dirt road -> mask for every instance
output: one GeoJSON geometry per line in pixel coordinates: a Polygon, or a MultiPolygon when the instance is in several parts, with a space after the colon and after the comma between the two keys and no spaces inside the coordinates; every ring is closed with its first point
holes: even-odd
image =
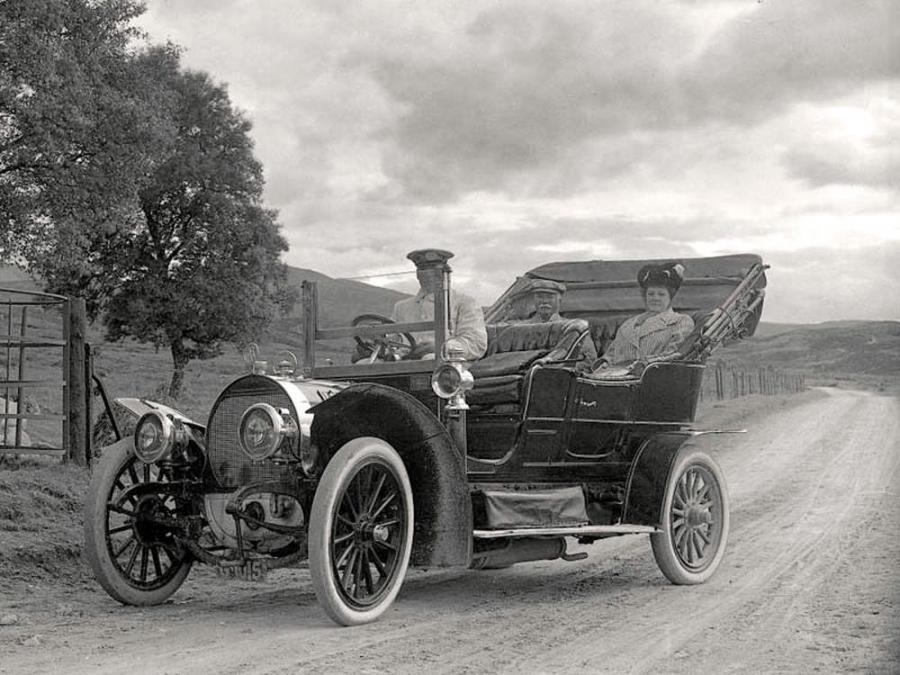
{"type": "Polygon", "coordinates": [[[223,586],[207,571],[198,568],[169,605],[143,610],[118,606],[91,583],[76,587],[29,586],[27,597],[3,601],[0,614],[16,612],[17,623],[0,629],[0,673],[36,672],[281,673],[304,672],[416,673],[549,672],[900,672],[900,412],[897,399],[861,392],[829,390],[801,397],[795,404],[729,421],[749,428],[746,434],[703,438],[725,469],[732,499],[732,531],[724,564],[710,582],[698,587],[670,586],[656,568],[646,537],[626,537],[583,548],[593,554],[585,561],[530,563],[492,572],[448,571],[411,573],[396,604],[380,622],[354,629],[335,628],[317,607],[306,570],[279,571],[260,586],[236,581],[223,586]]]}

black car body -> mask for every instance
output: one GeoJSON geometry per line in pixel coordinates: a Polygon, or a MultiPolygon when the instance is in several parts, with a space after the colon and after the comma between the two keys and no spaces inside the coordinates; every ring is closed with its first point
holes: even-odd
{"type": "Polygon", "coordinates": [[[696,328],[674,354],[592,374],[585,355],[603,351],[623,320],[642,309],[635,271],[646,261],[555,263],[527,272],[487,311],[489,346],[484,358],[469,364],[448,353],[434,360],[408,360],[409,346],[400,336],[433,329],[437,355],[447,337],[450,269],[443,261],[434,321],[386,326],[369,320],[347,328],[319,328],[315,284],[304,284],[303,354],[270,367],[261,363],[223,389],[204,426],[153,402],[124,401],[144,414],[134,436],[107,448],[92,483],[85,521],[87,554],[98,580],[114,598],[129,604],[158,604],[178,588],[195,560],[214,565],[224,573],[252,577],[307,558],[319,602],[334,620],[346,626],[374,620],[392,604],[408,567],[464,566],[484,569],[531,560],[584,557],[568,553],[567,537],[585,543],[623,534],[649,534],[659,568],[675,584],[701,583],[714,572],[724,553],[729,524],[727,490],[718,465],[687,441],[704,432],[692,429],[707,356],[723,341],[751,335],[761,314],[765,283],[764,266],[756,255],[683,260],[688,273],[674,309],[693,315],[696,328]],[[510,300],[529,277],[566,283],[561,322],[519,323],[527,309],[510,300]],[[339,365],[318,363],[317,342],[349,337],[363,345],[364,361],[339,365]]]}

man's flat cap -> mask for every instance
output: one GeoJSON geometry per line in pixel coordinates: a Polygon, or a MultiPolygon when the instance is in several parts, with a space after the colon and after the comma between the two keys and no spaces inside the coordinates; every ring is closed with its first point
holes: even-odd
{"type": "Polygon", "coordinates": [[[565,293],[567,287],[562,283],[551,280],[543,279],[531,279],[528,291],[549,291],[561,294],[565,293]]]}
{"type": "Polygon", "coordinates": [[[440,249],[419,249],[411,251],[407,254],[407,258],[411,260],[417,267],[428,267],[441,265],[454,256],[452,252],[440,249]]]}
{"type": "Polygon", "coordinates": [[[542,279],[524,279],[523,285],[511,295],[514,298],[521,297],[536,291],[547,291],[557,293],[561,295],[565,293],[567,287],[563,284],[552,280],[542,279]]]}

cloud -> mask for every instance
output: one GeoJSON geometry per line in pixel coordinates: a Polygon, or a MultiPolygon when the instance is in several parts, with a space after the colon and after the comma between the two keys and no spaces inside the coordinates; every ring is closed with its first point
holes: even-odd
{"type": "Polygon", "coordinates": [[[883,26],[900,26],[896,3],[870,3],[866,8],[839,2],[734,4],[730,18],[710,34],[709,23],[693,21],[686,5],[502,2],[471,19],[464,33],[429,58],[411,59],[405,54],[375,52],[370,55],[372,75],[403,108],[386,149],[384,171],[415,199],[447,202],[470,190],[515,192],[518,181],[555,183],[553,172],[561,166],[576,174],[580,147],[597,143],[615,168],[642,161],[652,144],[649,134],[716,123],[742,126],[759,124],[799,102],[822,99],[856,89],[868,81],[896,77],[900,68],[900,40],[883,26]],[[624,146],[617,139],[640,130],[645,141],[624,146]]]}
{"type": "Polygon", "coordinates": [[[587,3],[548,5],[541,3],[499,3],[498,8],[476,15],[456,40],[443,51],[421,61],[394,54],[372,53],[372,74],[390,96],[402,104],[404,111],[394,125],[384,170],[412,196],[427,201],[450,201],[466,191],[515,191],[515,181],[572,159],[579,145],[609,134],[661,123],[664,111],[655,100],[678,97],[676,82],[666,64],[691,37],[686,28],[637,4],[600,6],[587,3]],[[640,27],[640,32],[654,47],[633,39],[630,29],[640,27]]]}
{"type": "MultiPolygon", "coordinates": [[[[403,255],[414,247],[437,246],[454,250],[454,280],[482,303],[489,304],[523,271],[554,260],[678,257],[755,251],[774,264],[767,318],[814,320],[879,312],[900,319],[878,284],[894,282],[885,251],[897,257],[900,216],[897,140],[900,136],[898,2],[703,2],[494,0],[490,3],[326,0],[204,3],[151,0],[146,25],[158,40],[169,37],[186,46],[185,63],[228,83],[232,99],[252,117],[257,152],[265,167],[268,202],[278,209],[290,247],[287,262],[335,276],[382,275],[412,269],[403,255]],[[819,291],[829,271],[837,271],[851,292],[830,285],[819,291]]],[[[412,291],[416,283],[412,275],[378,277],[377,283],[412,291]]]]}
{"type": "Polygon", "coordinates": [[[836,185],[861,185],[893,190],[900,188],[900,104],[900,84],[873,87],[865,99],[865,104],[834,104],[804,110],[805,132],[802,145],[795,144],[785,151],[783,161],[790,174],[813,186],[836,185]]]}
{"type": "Polygon", "coordinates": [[[900,184],[900,149],[887,147],[872,152],[865,156],[861,156],[843,146],[831,148],[819,146],[806,149],[795,149],[785,157],[790,172],[816,186],[835,184],[849,184],[879,186],[895,188],[900,184]]]}
{"type": "Polygon", "coordinates": [[[803,0],[796,2],[760,2],[753,11],[732,22],[716,35],[695,65],[694,71],[685,81],[687,92],[705,114],[740,121],[752,122],[771,116],[778,108],[804,101],[818,101],[844,95],[868,82],[880,82],[898,78],[900,68],[900,5],[891,1],[873,0],[849,4],[840,0],[803,0]]]}

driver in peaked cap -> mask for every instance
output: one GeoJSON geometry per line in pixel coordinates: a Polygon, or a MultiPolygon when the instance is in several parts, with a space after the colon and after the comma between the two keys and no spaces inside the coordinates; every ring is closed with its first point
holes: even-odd
{"type": "MultiPolygon", "coordinates": [[[[446,262],[454,254],[440,249],[422,249],[411,251],[407,256],[416,266],[420,288],[415,296],[396,302],[391,319],[399,323],[434,320],[434,293],[440,286],[441,275],[446,262]]],[[[462,350],[462,357],[467,360],[475,360],[484,355],[487,347],[487,336],[483,312],[474,299],[451,288],[450,293],[450,314],[449,337],[446,344],[448,348],[456,347],[462,350]]],[[[433,332],[413,332],[417,344],[412,354],[413,358],[434,358],[433,332]]]]}

